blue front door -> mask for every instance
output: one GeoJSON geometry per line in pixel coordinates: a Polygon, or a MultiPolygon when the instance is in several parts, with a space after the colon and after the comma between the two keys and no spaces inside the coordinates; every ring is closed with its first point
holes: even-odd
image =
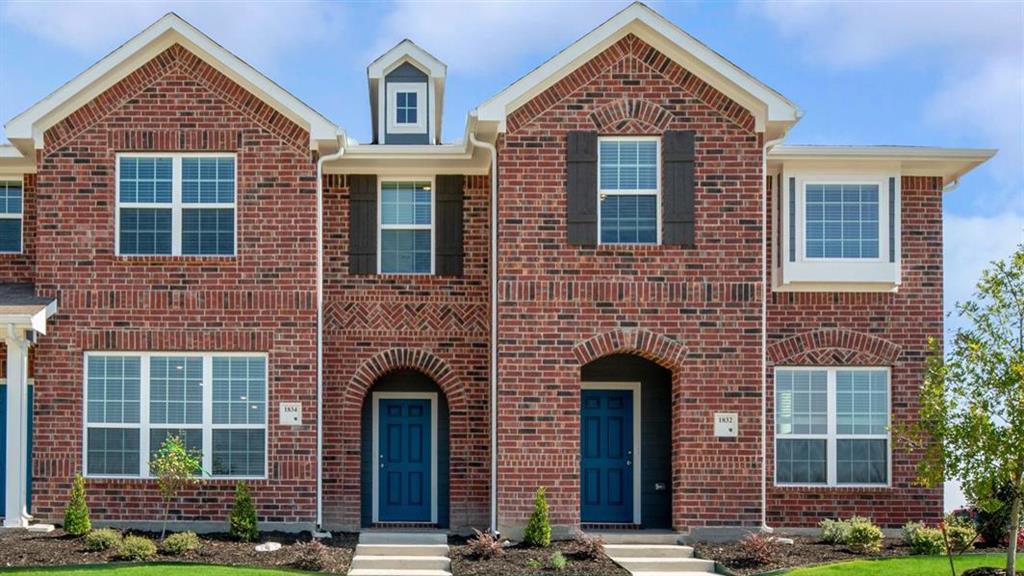
{"type": "MultiPolygon", "coordinates": [[[[6,450],[7,428],[7,394],[6,385],[0,385],[0,517],[3,517],[6,494],[6,450]]],[[[33,419],[33,397],[34,387],[30,385],[27,390],[27,400],[28,436],[27,443],[28,460],[26,468],[27,504],[31,511],[31,474],[33,419]]]]}
{"type": "Polygon", "coordinates": [[[431,440],[432,428],[430,399],[381,399],[379,403],[378,488],[378,522],[431,522],[431,440]]]}
{"type": "Polygon", "coordinates": [[[632,523],[633,518],[633,393],[629,390],[595,390],[582,390],[581,435],[581,521],[587,523],[632,523]]]}

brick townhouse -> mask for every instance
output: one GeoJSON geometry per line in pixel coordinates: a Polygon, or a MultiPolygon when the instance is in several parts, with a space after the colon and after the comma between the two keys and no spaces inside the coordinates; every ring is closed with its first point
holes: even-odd
{"type": "Polygon", "coordinates": [[[858,513],[889,527],[941,517],[943,492],[914,485],[915,457],[893,442],[889,425],[914,420],[928,337],[942,333],[942,196],[994,151],[943,148],[786,145],[784,137],[803,115],[797,106],[642,4],[633,4],[469,113],[459,139],[442,139],[446,65],[406,39],[367,66],[373,139],[363,144],[174,14],[167,15],[5,125],[10,144],[0,147],[0,312],[4,344],[0,455],[4,526],[60,520],[72,477],[83,473],[96,523],[141,526],[159,515],[160,503],[148,458],[171,433],[202,454],[205,481],[174,511],[179,522],[201,529],[221,529],[239,478],[251,484],[264,527],[286,529],[432,526],[457,532],[491,527],[515,536],[526,522],[536,488],[546,486],[556,527],[669,529],[696,537],[726,537],[750,529],[811,527],[823,518],[858,513]]]}

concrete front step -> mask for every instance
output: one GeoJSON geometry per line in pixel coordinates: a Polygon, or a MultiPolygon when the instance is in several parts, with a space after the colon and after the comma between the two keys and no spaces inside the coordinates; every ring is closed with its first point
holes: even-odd
{"type": "Polygon", "coordinates": [[[450,571],[450,559],[445,556],[392,555],[386,556],[367,556],[357,555],[353,557],[351,568],[354,570],[363,569],[386,570],[435,570],[450,571]]]}
{"type": "Polygon", "coordinates": [[[620,558],[624,559],[635,558],[691,558],[695,555],[693,547],[670,544],[605,544],[605,554],[611,558],[620,558]]]}
{"type": "Polygon", "coordinates": [[[382,544],[405,545],[443,545],[447,546],[448,537],[446,533],[441,531],[405,532],[379,531],[363,531],[359,537],[359,544],[371,544],[375,545],[382,544]]]}
{"type": "Polygon", "coordinates": [[[446,570],[381,570],[362,568],[348,571],[348,576],[452,576],[452,573],[446,570]]]}
{"type": "Polygon", "coordinates": [[[447,556],[449,553],[449,548],[447,544],[413,545],[402,544],[358,544],[355,551],[355,556],[447,556]]]}
{"type": "Polygon", "coordinates": [[[611,558],[625,569],[635,575],[639,573],[658,573],[663,575],[667,573],[675,574],[681,572],[715,573],[715,565],[714,561],[692,558],[611,558]]]}
{"type": "Polygon", "coordinates": [[[600,536],[606,544],[616,545],[623,544],[664,545],[673,545],[678,544],[682,535],[671,531],[654,531],[642,530],[630,531],[606,531],[586,532],[591,536],[600,536]]]}

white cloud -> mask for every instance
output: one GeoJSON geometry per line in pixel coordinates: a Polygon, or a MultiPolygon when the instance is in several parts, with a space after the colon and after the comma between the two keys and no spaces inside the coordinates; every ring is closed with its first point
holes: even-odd
{"type": "Polygon", "coordinates": [[[541,53],[552,55],[612,16],[628,3],[623,0],[586,6],[571,2],[401,2],[393,6],[386,18],[371,60],[404,38],[409,38],[447,64],[450,70],[468,74],[481,74],[515,65],[523,56],[541,53]]]}
{"type": "Polygon", "coordinates": [[[269,1],[240,4],[236,2],[191,2],[182,0],[170,2],[67,2],[8,2],[4,10],[4,17],[7,22],[43,39],[91,57],[97,57],[123,43],[168,12],[174,11],[221,44],[258,68],[273,67],[283,52],[300,48],[329,38],[332,5],[309,1],[279,2],[269,1]]]}
{"type": "Polygon", "coordinates": [[[997,199],[997,205],[1011,204],[1017,210],[1024,210],[1024,142],[1024,2],[948,2],[769,2],[747,7],[774,23],[783,35],[800,43],[808,60],[841,70],[886,65],[899,58],[925,63],[936,71],[939,86],[922,108],[922,121],[962,140],[1001,150],[990,166],[1003,189],[988,191],[987,200],[997,199]]]}

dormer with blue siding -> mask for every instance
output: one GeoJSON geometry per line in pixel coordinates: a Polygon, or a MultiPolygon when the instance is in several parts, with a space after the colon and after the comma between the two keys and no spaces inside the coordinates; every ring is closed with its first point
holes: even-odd
{"type": "Polygon", "coordinates": [[[375,144],[402,145],[418,145],[439,144],[441,139],[441,123],[446,65],[441,62],[411,41],[406,39],[368,65],[368,76],[374,140],[375,144]]]}

